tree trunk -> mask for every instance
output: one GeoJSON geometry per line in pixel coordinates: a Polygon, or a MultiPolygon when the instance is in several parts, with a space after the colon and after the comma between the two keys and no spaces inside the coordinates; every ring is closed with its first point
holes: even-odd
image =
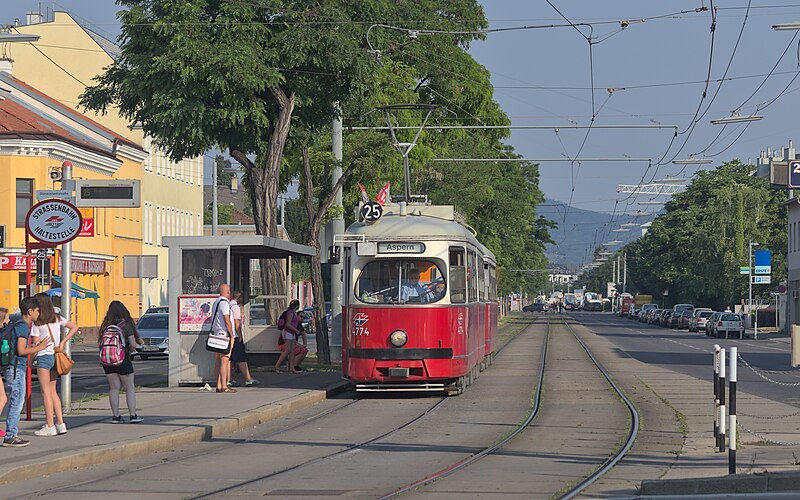
{"type": "Polygon", "coordinates": [[[317,355],[319,362],[325,364],[330,364],[331,362],[327,318],[327,312],[325,306],[325,301],[320,253],[321,249],[320,243],[317,236],[319,233],[319,227],[313,228],[312,226],[308,245],[317,250],[317,254],[311,258],[311,273],[313,294],[315,299],[314,306],[315,323],[317,327],[316,333],[317,355]]]}
{"type": "MultiPolygon", "coordinates": [[[[290,127],[295,101],[294,93],[287,94],[277,86],[269,89],[278,104],[279,112],[270,130],[266,151],[258,154],[255,163],[249,160],[244,152],[231,149],[231,155],[246,168],[248,178],[247,186],[253,210],[253,217],[257,234],[277,238],[278,185],[281,162],[290,127]]],[[[284,295],[287,289],[284,262],[274,259],[261,259],[261,273],[263,293],[267,295],[284,295]]],[[[276,320],[283,307],[275,301],[268,301],[266,305],[268,318],[276,320]]]]}

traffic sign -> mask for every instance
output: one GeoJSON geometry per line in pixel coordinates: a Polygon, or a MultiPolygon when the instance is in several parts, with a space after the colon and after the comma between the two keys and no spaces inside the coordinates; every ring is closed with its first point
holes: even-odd
{"type": "Polygon", "coordinates": [[[38,249],[36,252],[36,259],[39,260],[43,260],[47,259],[48,255],[48,253],[47,249],[38,249]]]}
{"type": "Polygon", "coordinates": [[[789,188],[800,188],[800,161],[794,160],[788,162],[789,174],[789,188]]]}
{"type": "Polygon", "coordinates": [[[771,284],[771,276],[752,276],[752,284],[771,284]]]}
{"type": "Polygon", "coordinates": [[[742,266],[741,268],[740,266],[739,273],[742,275],[746,275],[750,274],[750,268],[747,266],[742,266]]]}
{"type": "Polygon", "coordinates": [[[36,196],[39,201],[50,199],[58,199],[70,202],[71,204],[73,201],[73,196],[71,190],[36,190],[36,196]]]}
{"type": "Polygon", "coordinates": [[[363,220],[367,222],[374,222],[380,219],[382,215],[383,211],[383,207],[379,203],[372,201],[366,203],[362,206],[360,210],[360,214],[363,220]]]}
{"type": "Polygon", "coordinates": [[[39,202],[30,209],[26,217],[26,232],[42,243],[57,245],[71,241],[78,236],[82,225],[82,218],[80,213],[74,205],[62,200],[50,199],[39,202]]]}

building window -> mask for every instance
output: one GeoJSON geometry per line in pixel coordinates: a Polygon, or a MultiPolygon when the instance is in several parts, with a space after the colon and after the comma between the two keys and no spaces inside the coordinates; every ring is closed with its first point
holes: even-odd
{"type": "Polygon", "coordinates": [[[16,179],[16,227],[21,228],[25,227],[26,217],[28,212],[33,205],[34,181],[33,179],[16,179]]]}

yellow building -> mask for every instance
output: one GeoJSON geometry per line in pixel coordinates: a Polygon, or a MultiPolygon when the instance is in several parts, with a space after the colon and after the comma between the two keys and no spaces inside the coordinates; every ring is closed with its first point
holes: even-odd
{"type": "MultiPolygon", "coordinates": [[[[142,208],[141,227],[142,241],[139,249],[132,254],[158,255],[159,278],[151,280],[142,280],[142,306],[145,311],[148,306],[166,304],[168,269],[168,249],[162,245],[162,236],[187,236],[203,234],[203,157],[185,159],[179,162],[172,162],[145,137],[140,128],[134,127],[110,108],[106,115],[95,115],[88,111],[87,116],[143,148],[148,154],[140,171],[128,173],[130,179],[140,179],[142,208]]],[[[66,105],[77,110],[80,95],[120,52],[114,43],[87,26],[83,26],[66,12],[54,12],[51,20],[39,14],[29,14],[26,24],[15,28],[20,33],[40,36],[39,40],[30,44],[13,44],[11,55],[14,60],[13,75],[66,105]]],[[[131,314],[138,315],[133,309],[131,314]]]]}
{"type": "MultiPolygon", "coordinates": [[[[5,227],[5,237],[0,253],[0,305],[11,309],[16,308],[26,283],[25,234],[25,217],[31,206],[37,202],[37,190],[59,189],[61,185],[50,178],[50,170],[67,160],[73,162],[73,177],[77,179],[124,179],[137,178],[148,155],[141,146],[75,111],[6,72],[0,72],[0,225],[5,227]]],[[[73,303],[74,318],[82,326],[98,326],[111,300],[121,300],[134,314],[139,305],[139,280],[123,277],[122,256],[140,254],[142,246],[142,208],[97,208],[86,214],[94,220],[93,236],[80,237],[73,241],[73,281],[80,288],[99,295],[98,299],[76,299],[73,303]]]]}

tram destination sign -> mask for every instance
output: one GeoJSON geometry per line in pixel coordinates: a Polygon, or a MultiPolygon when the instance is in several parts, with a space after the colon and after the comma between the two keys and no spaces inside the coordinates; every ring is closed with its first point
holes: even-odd
{"type": "Polygon", "coordinates": [[[70,203],[63,200],[51,199],[39,202],[30,209],[26,217],[26,231],[40,242],[57,245],[69,242],[76,238],[80,232],[82,225],[82,217],[78,209],[70,203]]]}
{"type": "Polygon", "coordinates": [[[385,242],[383,243],[378,243],[378,253],[383,254],[406,253],[410,253],[419,254],[424,253],[426,248],[424,243],[418,242],[385,242]]]}

